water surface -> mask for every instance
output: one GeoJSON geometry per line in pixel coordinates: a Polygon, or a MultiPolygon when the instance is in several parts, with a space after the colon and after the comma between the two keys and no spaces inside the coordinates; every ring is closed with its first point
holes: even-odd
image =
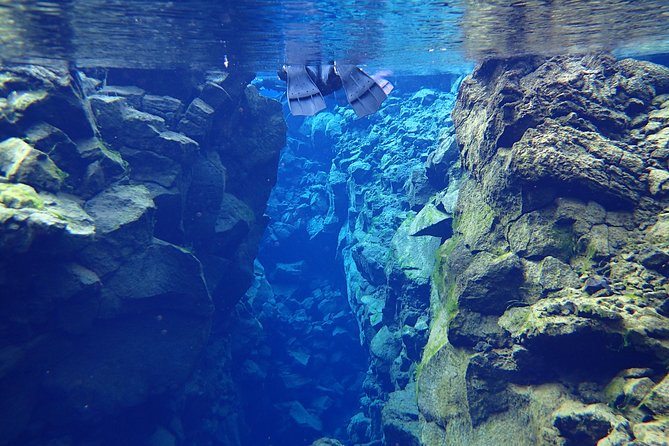
{"type": "Polygon", "coordinates": [[[464,70],[475,60],[524,54],[554,54],[601,50],[611,50],[630,55],[669,52],[669,2],[662,0],[629,1],[625,0],[528,0],[524,1],[474,0],[439,1],[401,0],[328,0],[314,1],[292,0],[183,1],[63,0],[57,2],[26,0],[0,0],[0,61],[66,61],[81,66],[134,68],[220,67],[224,60],[254,71],[270,71],[295,57],[290,48],[300,48],[299,57],[322,61],[347,59],[359,64],[392,70],[399,75],[464,70]]]}

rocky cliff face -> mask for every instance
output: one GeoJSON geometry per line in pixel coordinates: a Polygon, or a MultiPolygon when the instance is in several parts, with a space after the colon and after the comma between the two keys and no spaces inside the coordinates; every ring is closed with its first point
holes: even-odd
{"type": "Polygon", "coordinates": [[[377,114],[355,121],[352,110],[342,107],[305,119],[289,119],[290,138],[280,161],[283,175],[274,191],[267,214],[273,217],[261,252],[257,283],[248,295],[248,307],[261,324],[251,348],[240,348],[246,379],[254,379],[251,412],[275,421],[276,426],[267,428],[276,444],[294,444],[296,438],[314,438],[319,432],[358,444],[379,445],[384,437],[387,444],[415,444],[419,437],[418,415],[414,391],[414,369],[427,338],[430,281],[436,248],[450,233],[449,213],[457,193],[437,193],[458,170],[450,170],[458,155],[449,115],[455,100],[457,77],[406,79],[390,96],[377,114]],[[419,214],[423,204],[431,198],[431,204],[419,214]],[[270,351],[273,364],[267,361],[270,351]]]}
{"type": "Polygon", "coordinates": [[[214,330],[251,284],[257,244],[266,224],[263,214],[276,173],[279,151],[286,137],[280,105],[259,96],[242,73],[191,73],[185,78],[152,79],[152,73],[134,73],[137,84],[110,85],[114,79],[131,77],[120,71],[107,72],[108,85],[79,73],[33,66],[4,67],[0,72],[0,293],[2,303],[0,360],[0,444],[44,444],[48,439],[64,444],[169,444],[192,434],[182,421],[198,393],[179,390],[197,366],[214,320],[214,330]]]}
{"type": "Polygon", "coordinates": [[[464,174],[453,222],[453,236],[440,247],[432,301],[433,319],[418,378],[418,400],[423,428],[422,437],[426,445],[458,444],[463,445],[512,444],[516,445],[665,444],[667,438],[669,338],[668,284],[669,264],[669,69],[644,62],[592,55],[588,57],[487,61],[463,82],[453,116],[464,174]]]}

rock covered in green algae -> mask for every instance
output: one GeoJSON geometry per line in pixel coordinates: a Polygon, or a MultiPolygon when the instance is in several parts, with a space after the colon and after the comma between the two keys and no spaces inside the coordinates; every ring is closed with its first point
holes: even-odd
{"type": "MultiPolygon", "coordinates": [[[[183,113],[178,100],[149,97],[139,88],[106,88],[90,98],[82,98],[69,73],[33,66],[0,68],[0,130],[10,138],[0,143],[0,286],[3,290],[3,311],[0,322],[6,343],[1,350],[0,385],[4,397],[0,403],[0,443],[38,444],[60,432],[81,444],[92,444],[100,439],[89,437],[82,424],[111,441],[145,444],[156,439],[141,432],[129,433],[117,428],[155,398],[174,399],[174,395],[192,373],[208,337],[212,319],[213,305],[200,258],[183,247],[158,240],[156,236],[184,244],[182,213],[185,195],[203,197],[208,192],[187,178],[190,166],[203,148],[174,127],[183,113]]],[[[267,194],[272,184],[254,177],[254,161],[247,161],[248,172],[236,177],[242,190],[246,181],[252,182],[257,195],[247,195],[246,232],[229,237],[223,230],[219,246],[211,253],[228,263],[243,256],[233,253],[238,249],[251,258],[264,221],[260,218],[265,204],[252,201],[267,194]]],[[[222,206],[219,195],[210,209],[216,220],[233,221],[231,206],[222,206]]],[[[185,434],[172,410],[168,417],[156,423],[170,427],[170,435],[182,440],[185,434]]],[[[230,301],[240,298],[244,284],[232,286],[236,277],[228,274],[226,296],[230,301]]],[[[280,128],[275,139],[262,148],[264,163],[280,149],[280,128]]],[[[251,101],[242,84],[230,89],[235,100],[251,101]]],[[[263,102],[255,107],[258,114],[271,107],[263,102]]],[[[213,255],[203,262],[219,267],[213,255]]],[[[216,157],[215,149],[207,145],[208,156],[216,157]]],[[[276,114],[268,113],[266,118],[277,120],[276,114]]],[[[89,90],[101,84],[92,82],[89,90]]]]}
{"type": "Polygon", "coordinates": [[[463,83],[453,116],[463,164],[469,175],[462,184],[454,219],[454,237],[446,254],[442,293],[435,305],[450,316],[434,320],[418,383],[425,445],[437,445],[445,438],[463,445],[499,444],[500,432],[515,432],[514,444],[630,444],[636,431],[651,441],[664,427],[653,423],[662,418],[643,405],[666,373],[669,320],[663,304],[669,291],[664,257],[669,248],[664,222],[669,201],[662,187],[667,155],[657,143],[669,123],[660,117],[669,84],[669,69],[644,62],[615,60],[606,56],[485,61],[463,83]],[[479,274],[478,258],[493,259],[509,255],[519,259],[508,278],[504,271],[489,277],[479,274]],[[481,278],[470,283],[489,287],[479,305],[471,305],[466,277],[481,278]],[[641,376],[621,378],[631,366],[651,371],[641,376]],[[501,286],[509,288],[496,296],[488,292],[501,286]],[[558,389],[551,398],[546,398],[548,388],[558,389]]]}
{"type": "Polygon", "coordinates": [[[633,432],[635,439],[633,443],[636,446],[648,446],[665,444],[666,440],[669,436],[669,421],[664,420],[660,421],[654,421],[642,423],[638,423],[633,426],[633,432]]]}
{"type": "Polygon", "coordinates": [[[14,184],[0,183],[0,225],[2,229],[0,237],[0,251],[11,253],[23,253],[29,251],[34,243],[55,243],[54,246],[69,252],[82,246],[93,238],[95,231],[93,219],[83,210],[78,201],[66,196],[56,196],[46,193],[39,193],[26,184],[14,184]]]}
{"type": "Polygon", "coordinates": [[[6,180],[16,183],[22,183],[30,185],[40,190],[57,192],[61,187],[66,175],[51,159],[47,154],[32,147],[21,139],[15,138],[10,138],[0,143],[0,172],[6,180]]]}
{"type": "Polygon", "coordinates": [[[642,402],[642,407],[646,410],[650,411],[653,415],[659,418],[669,416],[669,374],[663,378],[663,380],[654,387],[652,389],[644,399],[642,402]]]}
{"type": "Polygon", "coordinates": [[[39,122],[45,122],[63,131],[72,139],[80,139],[93,137],[95,133],[95,125],[87,107],[83,105],[82,98],[73,78],[67,70],[59,68],[48,68],[35,65],[21,65],[17,66],[3,67],[0,76],[0,128],[10,135],[21,136],[29,127],[39,122]]]}

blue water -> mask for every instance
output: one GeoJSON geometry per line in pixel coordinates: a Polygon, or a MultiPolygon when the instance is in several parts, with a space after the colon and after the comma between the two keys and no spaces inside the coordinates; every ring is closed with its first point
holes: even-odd
{"type": "MultiPolygon", "coordinates": [[[[43,119],[64,131],[62,165],[78,164],[61,192],[90,211],[90,201],[111,186],[146,185],[157,209],[117,239],[97,241],[82,256],[90,261],[80,273],[76,242],[63,249],[56,236],[37,247],[2,235],[0,298],[7,315],[0,317],[0,445],[95,446],[129,445],[170,446],[308,446],[322,436],[337,439],[344,445],[383,446],[383,407],[391,393],[403,390],[409,403],[430,320],[430,275],[415,265],[400,265],[403,249],[435,253],[440,237],[421,238],[408,248],[396,239],[399,229],[439,190],[448,190],[439,204],[452,212],[460,171],[451,115],[461,80],[480,61],[492,58],[608,51],[667,64],[669,51],[669,1],[628,1],[373,1],[206,1],[0,0],[0,71],[15,63],[70,71],[77,80],[72,98],[82,101],[103,130],[80,128],[69,101],[45,101],[47,112],[10,114],[25,92],[60,88],[55,74],[49,86],[0,79],[0,143],[14,137],[28,140],[43,119]],[[348,61],[371,73],[382,72],[395,88],[377,112],[359,120],[340,89],[326,98],[326,109],[313,117],[292,116],[276,69],[293,62],[291,48],[311,62],[348,61]],[[156,133],[172,132],[194,138],[199,148],[183,169],[164,153],[153,154],[156,133]],[[187,115],[198,97],[220,102],[207,131],[198,135],[200,115],[187,115]],[[72,268],[86,285],[60,309],[61,287],[70,293],[72,268]],[[404,351],[385,357],[396,346],[382,334],[387,327],[401,334],[404,351]],[[124,105],[114,111],[135,126],[119,127],[106,107],[121,97],[124,105]],[[207,296],[196,310],[182,308],[184,296],[207,296]],[[428,172],[429,155],[443,147],[446,159],[428,172]],[[225,201],[233,223],[210,209],[225,201]],[[121,280],[123,296],[103,290],[121,280]],[[174,337],[170,320],[191,337],[174,337]],[[109,155],[107,148],[122,152],[126,165],[109,155]],[[104,297],[93,311],[88,296],[104,297]],[[100,137],[105,143],[91,148],[88,141],[100,137]],[[177,280],[176,292],[160,281],[177,280]],[[99,250],[120,249],[107,259],[99,250]],[[152,305],[161,299],[168,301],[158,312],[152,305]]],[[[122,214],[132,203],[114,199],[109,207],[122,214]]],[[[409,404],[407,419],[418,418],[418,409],[409,404]]],[[[1,186],[14,181],[0,168],[1,186]]],[[[17,228],[1,227],[8,235],[17,228]]]]}
{"type": "Polygon", "coordinates": [[[218,67],[226,57],[233,65],[254,71],[274,70],[289,59],[285,49],[295,43],[314,58],[324,61],[339,59],[369,66],[370,70],[385,69],[404,75],[468,70],[472,62],[491,57],[506,57],[527,54],[559,54],[606,49],[630,55],[661,53],[669,50],[668,3],[662,0],[633,1],[619,0],[592,1],[566,0],[555,2],[527,0],[513,2],[464,0],[440,1],[353,0],[349,1],[260,0],[224,1],[217,2],[200,0],[176,1],[137,0],[130,7],[123,0],[65,0],[61,1],[3,0],[0,4],[0,60],[70,61],[82,66],[166,68],[173,67],[218,67]]]}

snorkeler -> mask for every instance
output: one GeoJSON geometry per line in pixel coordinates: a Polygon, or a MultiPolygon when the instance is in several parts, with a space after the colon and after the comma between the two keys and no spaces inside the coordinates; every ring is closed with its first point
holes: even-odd
{"type": "Polygon", "coordinates": [[[287,82],[287,97],[291,114],[302,116],[312,116],[326,107],[323,97],[343,87],[348,101],[358,117],[364,117],[377,111],[393,87],[389,81],[380,76],[370,76],[355,65],[333,63],[323,65],[306,65],[296,64],[284,65],[278,74],[281,79],[287,82]]]}

